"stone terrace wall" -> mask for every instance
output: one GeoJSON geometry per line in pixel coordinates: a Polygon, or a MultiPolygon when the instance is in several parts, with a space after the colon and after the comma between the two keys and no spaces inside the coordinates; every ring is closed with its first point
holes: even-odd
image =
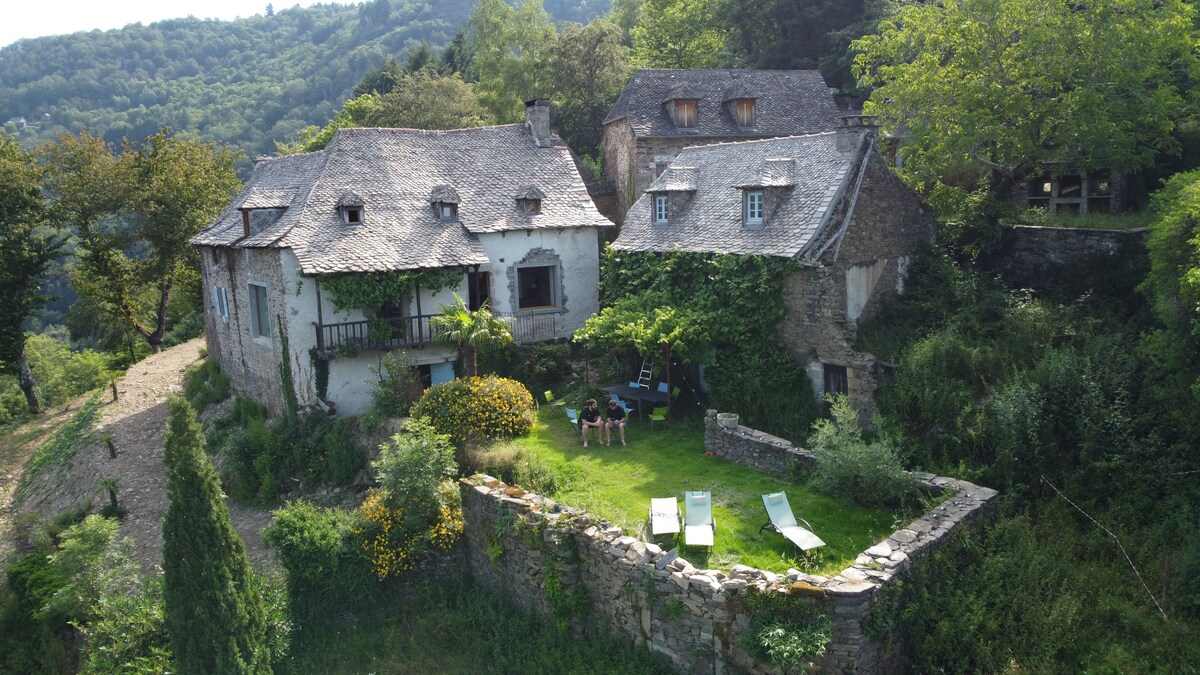
{"type": "MultiPolygon", "coordinates": [[[[918,476],[927,487],[953,489],[953,497],[858,556],[854,564],[831,578],[806,574],[793,569],[783,575],[738,565],[727,571],[698,569],[672,551],[636,539],[585,513],[486,476],[463,480],[460,487],[463,499],[467,561],[478,584],[507,595],[526,608],[560,618],[581,633],[596,627],[663,654],[683,672],[780,672],[773,666],[752,661],[737,642],[751,627],[751,615],[741,596],[748,592],[784,593],[825,613],[833,623],[833,637],[817,667],[824,672],[884,673],[895,670],[901,656],[865,633],[863,625],[879,589],[938,547],[952,530],[990,510],[998,493],[966,482],[924,474],[918,476]],[[578,597],[586,593],[587,604],[568,609],[564,598],[578,597]]],[[[790,459],[797,450],[743,428],[720,431],[728,447],[741,446],[743,458],[782,453],[790,459]]]]}
{"type": "Polygon", "coordinates": [[[1126,246],[1132,245],[1135,251],[1144,256],[1144,243],[1148,230],[1144,228],[1129,230],[1107,230],[1029,226],[1017,226],[1007,233],[1003,249],[988,260],[987,264],[1009,283],[1017,285],[1036,285],[1049,272],[1057,268],[1101,255],[1115,256],[1126,246]]]}

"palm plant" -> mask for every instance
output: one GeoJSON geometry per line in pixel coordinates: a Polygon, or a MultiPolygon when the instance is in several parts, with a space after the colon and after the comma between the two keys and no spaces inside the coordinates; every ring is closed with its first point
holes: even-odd
{"type": "Polygon", "coordinates": [[[436,342],[455,348],[463,358],[470,376],[477,376],[477,354],[479,349],[486,346],[507,344],[513,340],[510,325],[503,319],[493,316],[486,300],[478,310],[470,310],[459,295],[454,293],[455,303],[439,307],[440,314],[431,318],[430,322],[433,329],[433,337],[436,342]]]}

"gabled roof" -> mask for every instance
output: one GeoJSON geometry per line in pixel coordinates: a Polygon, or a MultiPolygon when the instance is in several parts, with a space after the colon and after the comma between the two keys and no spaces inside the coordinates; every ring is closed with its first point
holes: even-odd
{"type": "Polygon", "coordinates": [[[680,136],[746,137],[803,135],[836,129],[839,113],[828,86],[818,71],[788,70],[698,70],[638,69],[604,121],[605,125],[623,119],[628,121],[635,137],[680,136]],[[675,98],[697,98],[697,127],[680,132],[667,112],[665,102],[675,98]],[[755,99],[755,127],[750,129],[739,128],[724,103],[737,98],[755,99]]]}
{"type": "Polygon", "coordinates": [[[195,245],[290,248],[295,252],[303,274],[397,270],[476,265],[489,261],[477,235],[515,230],[612,226],[594,207],[566,146],[556,136],[551,147],[537,148],[526,124],[443,131],[400,129],[339,129],[325,150],[259,161],[242,192],[214,224],[191,240],[195,245]],[[245,238],[239,208],[249,199],[259,194],[290,195],[280,216],[269,226],[245,238]],[[441,222],[429,204],[434,195],[459,198],[459,222],[441,222]],[[521,209],[513,196],[533,184],[545,193],[539,214],[532,215],[521,209]],[[347,227],[338,206],[346,198],[359,200],[365,207],[362,225],[347,227]]]}
{"type": "Polygon", "coordinates": [[[694,192],[672,195],[667,225],[653,224],[649,196],[642,196],[629,210],[614,248],[635,251],[681,251],[775,256],[789,258],[801,257],[827,231],[849,182],[853,179],[864,150],[859,142],[851,142],[849,151],[839,150],[836,131],[822,134],[687,147],[683,149],[671,167],[648,188],[645,193],[661,192],[676,180],[671,176],[676,166],[686,166],[694,177],[694,192]],[[742,188],[755,188],[764,190],[765,221],[762,227],[745,228],[742,211],[742,188]]]}

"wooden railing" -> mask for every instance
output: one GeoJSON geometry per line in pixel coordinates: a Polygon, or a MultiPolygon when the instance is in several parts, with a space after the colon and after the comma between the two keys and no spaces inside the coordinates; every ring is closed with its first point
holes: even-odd
{"type": "MultiPolygon", "coordinates": [[[[322,354],[355,353],[361,350],[411,348],[420,348],[433,343],[433,330],[429,320],[435,315],[421,315],[387,320],[388,330],[383,330],[381,322],[364,320],[329,324],[315,324],[317,349],[322,354]],[[372,323],[376,324],[376,331],[371,330],[372,323]]],[[[549,341],[557,338],[557,314],[531,314],[493,311],[493,315],[509,323],[515,341],[522,343],[549,341]]]]}

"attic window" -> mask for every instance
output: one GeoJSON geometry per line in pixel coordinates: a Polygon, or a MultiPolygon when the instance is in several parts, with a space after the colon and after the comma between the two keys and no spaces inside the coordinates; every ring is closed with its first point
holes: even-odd
{"type": "Polygon", "coordinates": [[[538,215],[541,211],[541,200],[539,199],[527,198],[525,199],[518,200],[521,208],[527,215],[538,215]]]}
{"type": "Polygon", "coordinates": [[[458,219],[457,210],[457,204],[450,202],[439,202],[437,205],[439,219],[443,221],[454,221],[458,219]]]}
{"type": "Polygon", "coordinates": [[[696,99],[676,99],[674,107],[674,117],[675,125],[679,128],[695,128],[697,115],[696,103],[696,99]]]}
{"type": "Polygon", "coordinates": [[[755,100],[748,98],[736,99],[735,113],[737,125],[743,128],[755,127],[755,100]]]}
{"type": "Polygon", "coordinates": [[[763,192],[760,190],[748,190],[744,192],[743,207],[744,221],[745,227],[762,227],[763,223],[763,192]]]}
{"type": "Polygon", "coordinates": [[[343,212],[345,223],[351,225],[357,225],[363,223],[363,208],[356,206],[347,206],[349,207],[344,207],[343,212]]]}
{"type": "Polygon", "coordinates": [[[653,196],[654,219],[655,224],[660,225],[666,225],[668,221],[668,196],[664,194],[657,194],[653,196]]]}

